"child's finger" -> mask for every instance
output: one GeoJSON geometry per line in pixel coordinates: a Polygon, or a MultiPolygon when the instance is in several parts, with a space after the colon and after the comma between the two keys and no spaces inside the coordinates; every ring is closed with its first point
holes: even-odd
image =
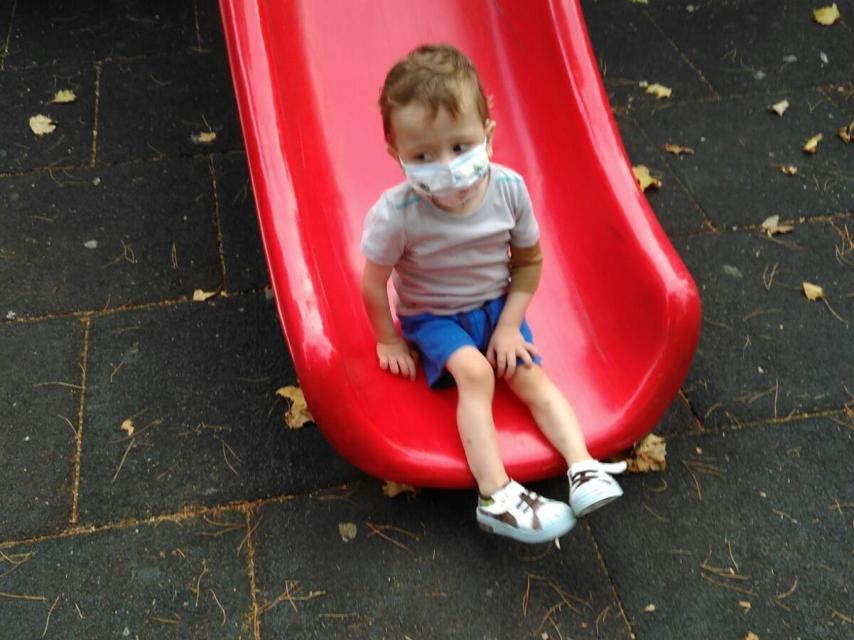
{"type": "Polygon", "coordinates": [[[410,380],[415,380],[417,372],[415,360],[411,357],[408,357],[406,360],[407,374],[410,380]]]}
{"type": "Polygon", "coordinates": [[[400,371],[398,362],[396,358],[391,358],[389,362],[389,371],[395,375],[399,375],[400,371]]]}
{"type": "Polygon", "coordinates": [[[389,366],[388,359],[384,356],[379,356],[379,365],[381,369],[385,371],[388,370],[388,364],[389,366]]]}
{"type": "Polygon", "coordinates": [[[506,357],[506,364],[504,378],[508,379],[512,378],[516,371],[517,366],[516,361],[515,354],[508,353],[506,357]]]}
{"type": "Polygon", "coordinates": [[[493,368],[497,368],[497,363],[496,350],[492,343],[489,343],[487,351],[486,356],[489,363],[491,364],[493,368]]]}
{"type": "Polygon", "coordinates": [[[538,356],[539,352],[537,348],[534,344],[529,342],[525,342],[524,345],[525,350],[533,356],[538,356]]]}
{"type": "Polygon", "coordinates": [[[526,347],[527,343],[525,347],[520,346],[517,350],[517,356],[522,359],[524,364],[526,368],[530,368],[533,364],[532,354],[530,354],[526,347]]]}

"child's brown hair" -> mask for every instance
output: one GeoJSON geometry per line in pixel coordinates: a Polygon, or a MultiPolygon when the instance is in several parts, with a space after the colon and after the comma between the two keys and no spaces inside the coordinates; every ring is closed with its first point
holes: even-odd
{"type": "Polygon", "coordinates": [[[480,78],[471,60],[455,47],[444,44],[419,46],[395,64],[388,72],[380,95],[379,104],[383,121],[384,134],[387,141],[392,142],[391,116],[393,109],[415,102],[429,108],[433,118],[441,106],[455,118],[461,113],[461,91],[467,89],[471,91],[481,118],[486,122],[490,117],[489,102],[484,92],[480,78]]]}

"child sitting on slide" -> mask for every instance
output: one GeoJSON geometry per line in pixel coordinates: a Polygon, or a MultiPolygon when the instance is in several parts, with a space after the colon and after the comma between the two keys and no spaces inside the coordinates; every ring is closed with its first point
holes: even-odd
{"type": "Polygon", "coordinates": [[[591,458],[573,408],[544,371],[524,314],[539,283],[543,259],[539,241],[539,230],[524,181],[516,171],[490,161],[496,127],[480,79],[471,61],[453,46],[425,44],[400,60],[388,71],[379,100],[388,152],[402,170],[406,180],[384,192],[366,217],[361,246],[366,259],[361,292],[375,334],[380,367],[395,375],[416,378],[416,362],[420,360],[431,388],[457,386],[457,424],[466,457],[480,493],[475,516],[482,529],[528,543],[544,542],[566,534],[579,518],[623,495],[612,474],[624,472],[626,463],[604,464],[591,458]],[[510,479],[503,465],[492,416],[492,401],[497,378],[504,381],[530,410],[540,430],[567,461],[569,482],[569,503],[543,498],[510,479]],[[385,287],[390,276],[393,280],[402,335],[396,332],[385,287]]]}

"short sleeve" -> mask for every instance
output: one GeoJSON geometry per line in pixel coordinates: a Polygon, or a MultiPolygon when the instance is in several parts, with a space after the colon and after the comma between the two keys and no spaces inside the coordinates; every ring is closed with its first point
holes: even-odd
{"type": "Polygon", "coordinates": [[[394,266],[399,260],[403,253],[405,244],[405,237],[402,212],[396,210],[383,198],[372,207],[365,219],[361,243],[361,252],[372,261],[385,266],[394,266]]]}
{"type": "Polygon", "coordinates": [[[514,211],[515,225],[511,232],[511,245],[524,248],[531,247],[539,241],[539,227],[534,214],[530,197],[524,181],[520,179],[519,181],[514,181],[512,204],[514,211]]]}

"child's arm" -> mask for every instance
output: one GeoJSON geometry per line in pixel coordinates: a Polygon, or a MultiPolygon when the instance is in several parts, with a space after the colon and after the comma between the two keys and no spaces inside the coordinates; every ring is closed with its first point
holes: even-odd
{"type": "Polygon", "coordinates": [[[495,368],[497,376],[509,379],[515,374],[517,358],[521,358],[527,368],[533,365],[532,356],[538,355],[536,347],[523,339],[520,328],[529,304],[538,286],[542,268],[542,253],[538,241],[535,245],[525,248],[511,246],[511,280],[508,296],[487,350],[487,357],[495,368]]]}
{"type": "Polygon", "coordinates": [[[362,281],[362,296],[377,342],[376,349],[380,367],[396,375],[402,375],[414,380],[416,376],[416,354],[399,334],[395,328],[388,302],[387,282],[394,267],[381,265],[370,260],[366,260],[362,281]]]}

